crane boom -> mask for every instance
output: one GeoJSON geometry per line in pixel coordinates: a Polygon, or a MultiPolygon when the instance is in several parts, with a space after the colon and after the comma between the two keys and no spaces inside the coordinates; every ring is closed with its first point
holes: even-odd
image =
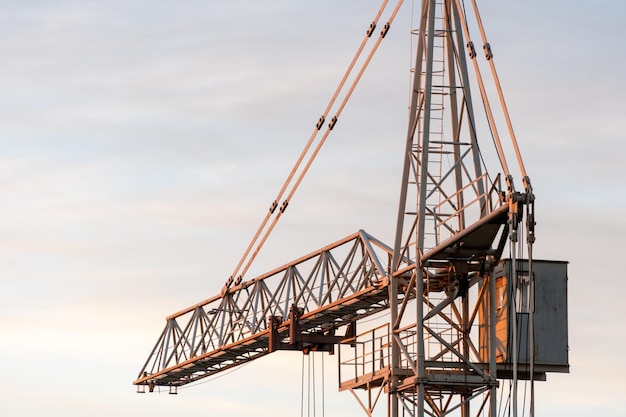
{"type": "Polygon", "coordinates": [[[165,327],[134,384],[141,386],[181,386],[266,355],[274,350],[285,349],[312,350],[325,349],[342,339],[335,336],[336,329],[387,308],[389,279],[384,261],[392,253],[390,248],[362,230],[354,234],[254,279],[236,284],[232,282],[225,286],[220,294],[167,317],[165,327]],[[299,334],[289,334],[298,321],[299,334]]]}

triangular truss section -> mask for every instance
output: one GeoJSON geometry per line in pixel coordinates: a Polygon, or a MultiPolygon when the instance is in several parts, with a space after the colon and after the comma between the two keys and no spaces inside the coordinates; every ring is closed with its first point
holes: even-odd
{"type": "Polygon", "coordinates": [[[181,386],[263,356],[275,350],[291,349],[308,351],[333,349],[334,344],[350,336],[349,329],[347,336],[335,336],[336,330],[382,310],[388,308],[388,260],[391,256],[391,249],[363,231],[355,234],[252,280],[228,283],[219,295],[168,317],[163,332],[134,384],[152,387],[159,386],[181,386]]]}

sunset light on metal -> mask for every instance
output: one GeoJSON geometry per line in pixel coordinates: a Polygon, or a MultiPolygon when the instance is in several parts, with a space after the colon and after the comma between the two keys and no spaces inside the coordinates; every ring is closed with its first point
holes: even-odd
{"type": "Polygon", "coordinates": [[[546,380],[546,373],[569,373],[567,282],[567,262],[535,259],[535,194],[514,131],[494,62],[496,55],[488,40],[475,0],[422,0],[411,34],[413,50],[406,136],[395,140],[405,143],[397,212],[381,214],[396,217],[393,242],[385,243],[363,230],[257,277],[247,277],[248,270],[288,206],[305,175],[336,125],[373,57],[382,46],[403,4],[384,1],[371,23],[366,26],[361,44],[296,162],[235,269],[218,294],[167,317],[165,327],[134,382],[141,394],[162,387],[175,394],[179,388],[281,350],[337,354],[340,391],[349,391],[367,416],[468,416],[534,415],[534,383],[546,380]],[[522,381],[529,389],[518,389],[522,381]]]}

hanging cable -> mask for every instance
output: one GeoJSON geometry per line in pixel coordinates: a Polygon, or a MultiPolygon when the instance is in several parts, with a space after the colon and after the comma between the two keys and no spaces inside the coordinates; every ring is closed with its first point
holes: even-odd
{"type": "Polygon", "coordinates": [[[325,379],[325,372],[324,357],[326,356],[322,354],[321,376],[322,404],[322,417],[325,417],[325,383],[324,385],[325,379]]]}
{"type": "Polygon", "coordinates": [[[511,261],[510,280],[511,283],[509,316],[509,322],[511,327],[510,331],[512,336],[510,345],[512,348],[511,356],[512,364],[512,394],[511,392],[512,402],[511,406],[513,414],[513,417],[517,417],[517,412],[518,364],[518,339],[517,316],[517,292],[518,288],[517,275],[517,231],[512,224],[510,236],[509,249],[511,261]]]}
{"type": "Polygon", "coordinates": [[[303,353],[302,357],[301,376],[301,410],[300,417],[304,417],[304,391],[305,381],[304,374],[305,356],[303,353]]]}
{"type": "MultiPolygon", "coordinates": [[[[317,396],[318,398],[317,387],[317,381],[316,374],[317,370],[315,362],[315,352],[309,352],[311,353],[302,355],[301,372],[301,394],[300,417],[305,417],[305,403],[306,405],[306,417],[316,417],[318,411],[317,396]]],[[[325,372],[324,355],[322,355],[322,361],[319,369],[320,373],[321,381],[319,382],[321,390],[321,397],[320,404],[322,417],[325,417],[325,372]]]]}
{"type": "Polygon", "coordinates": [[[521,416],[525,416],[526,407],[527,391],[528,386],[527,382],[529,381],[524,381],[523,397],[522,410],[521,416]]]}
{"type": "Polygon", "coordinates": [[[529,333],[529,337],[530,355],[529,359],[530,381],[530,417],[534,417],[534,368],[535,362],[534,351],[534,320],[535,298],[535,282],[533,268],[533,245],[535,241],[535,233],[534,229],[535,225],[534,212],[534,197],[532,201],[527,203],[526,232],[527,237],[528,253],[529,291],[530,292],[529,299],[530,308],[529,313],[529,320],[530,324],[529,333]]]}
{"type": "Polygon", "coordinates": [[[311,417],[311,357],[307,355],[307,378],[306,403],[307,417],[311,417]]]}
{"type": "Polygon", "coordinates": [[[312,352],[310,355],[310,360],[312,363],[312,375],[310,383],[312,386],[312,393],[313,413],[313,417],[316,417],[316,392],[315,387],[316,389],[315,378],[315,354],[312,352]]]}

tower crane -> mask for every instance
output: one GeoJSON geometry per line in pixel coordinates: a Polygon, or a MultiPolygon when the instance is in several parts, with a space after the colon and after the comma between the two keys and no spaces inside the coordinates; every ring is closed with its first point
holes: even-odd
{"type": "Polygon", "coordinates": [[[518,416],[518,381],[530,382],[530,416],[534,415],[534,381],[545,380],[548,372],[569,372],[567,329],[567,262],[534,259],[535,223],[534,213],[535,195],[520,152],[476,0],[422,0],[418,26],[411,31],[416,44],[395,236],[389,246],[363,230],[250,280],[246,273],[285,210],[323,144],[331,133],[368,64],[386,36],[403,3],[384,1],[367,29],[355,55],[294,166],[236,267],[218,294],[167,317],[165,326],[134,383],[141,393],[161,386],[175,393],[178,388],[280,350],[338,352],[339,390],[352,392],[368,417],[386,407],[387,416],[498,415],[505,401],[513,416],[518,416]]]}

